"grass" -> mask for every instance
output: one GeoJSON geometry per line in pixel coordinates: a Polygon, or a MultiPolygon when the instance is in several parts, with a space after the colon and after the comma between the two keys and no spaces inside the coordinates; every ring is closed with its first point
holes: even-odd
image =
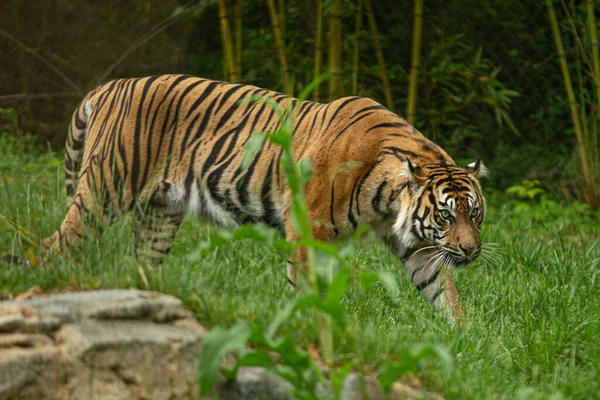
{"type": "MultiPolygon", "coordinates": [[[[455,358],[454,368],[446,368],[437,361],[424,362],[420,375],[425,387],[452,399],[572,398],[577,399],[597,398],[600,388],[600,230],[597,218],[534,220],[507,207],[508,200],[502,196],[494,196],[483,234],[484,241],[498,243],[503,251],[497,254],[497,263],[476,262],[467,269],[453,274],[469,319],[464,326],[452,328],[443,317],[435,312],[410,283],[399,262],[377,240],[366,240],[356,246],[349,292],[344,301],[349,329],[336,332],[336,361],[358,360],[368,369],[376,369],[382,360],[396,358],[411,343],[432,343],[444,345],[455,358]],[[402,291],[393,297],[381,284],[365,290],[357,281],[360,271],[394,271],[402,291]]],[[[188,259],[199,243],[219,228],[198,221],[186,220],[169,255],[161,267],[140,269],[133,260],[131,225],[125,217],[99,237],[47,268],[30,270],[22,267],[0,264],[0,298],[7,298],[38,284],[46,292],[65,290],[133,287],[160,291],[180,297],[205,325],[231,325],[242,318],[259,325],[267,325],[276,313],[292,296],[287,286],[285,272],[286,254],[253,241],[227,243],[210,251],[194,263],[188,259]]],[[[49,236],[59,225],[66,211],[61,156],[38,150],[25,139],[9,140],[6,134],[0,134],[0,213],[41,237],[49,236]]],[[[313,312],[303,311],[293,317],[283,329],[304,346],[318,341],[313,312]]],[[[25,256],[28,247],[14,232],[0,221],[0,254],[11,253],[25,256]]]]}

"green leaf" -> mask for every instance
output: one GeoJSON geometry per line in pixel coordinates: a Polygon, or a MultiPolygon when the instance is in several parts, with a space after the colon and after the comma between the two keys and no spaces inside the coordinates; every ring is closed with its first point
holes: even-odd
{"type": "Polygon", "coordinates": [[[337,247],[331,244],[327,243],[314,239],[303,239],[298,242],[298,246],[303,247],[310,247],[320,251],[336,259],[340,259],[338,252],[337,247]]]}
{"type": "Polygon", "coordinates": [[[344,267],[338,271],[333,280],[327,289],[327,301],[335,303],[340,303],[348,287],[348,283],[350,278],[350,271],[348,267],[344,267]]]}
{"type": "Polygon", "coordinates": [[[368,271],[363,271],[360,275],[359,279],[361,286],[364,290],[366,290],[370,289],[373,285],[379,281],[379,277],[378,274],[368,271]]]}
{"type": "Polygon", "coordinates": [[[257,152],[259,152],[263,148],[266,137],[266,134],[263,132],[255,132],[252,136],[248,142],[244,156],[241,163],[241,169],[243,170],[247,169],[257,152]]]}
{"type": "Polygon", "coordinates": [[[419,343],[411,347],[403,352],[399,361],[390,360],[386,360],[383,364],[379,374],[379,381],[384,391],[389,392],[394,382],[399,378],[407,374],[417,372],[419,362],[424,359],[435,358],[439,359],[446,368],[451,369],[453,366],[453,358],[446,348],[437,345],[423,344],[419,343]]]}
{"type": "Polygon", "coordinates": [[[248,322],[243,321],[227,329],[218,326],[213,328],[204,340],[199,359],[199,378],[201,394],[209,393],[217,382],[220,366],[223,358],[230,350],[243,348],[250,334],[250,326],[248,322]]]}
{"type": "Polygon", "coordinates": [[[417,372],[417,360],[408,354],[404,353],[400,361],[385,360],[379,372],[379,381],[385,392],[389,392],[394,382],[401,377],[408,374],[417,372]]]}
{"type": "Polygon", "coordinates": [[[353,362],[348,362],[347,364],[341,367],[338,371],[330,372],[331,378],[331,382],[332,388],[336,398],[340,398],[340,393],[343,387],[346,376],[351,372],[353,368],[353,362]]]}
{"type": "Polygon", "coordinates": [[[339,302],[331,301],[328,299],[322,299],[317,295],[311,295],[299,299],[296,308],[297,310],[313,308],[316,308],[322,311],[331,316],[333,320],[341,326],[345,326],[346,322],[346,317],[345,312],[343,308],[339,302]]]}
{"type": "Polygon", "coordinates": [[[445,368],[449,369],[449,370],[453,368],[454,361],[453,357],[446,347],[439,345],[435,345],[420,343],[418,343],[410,347],[410,352],[415,359],[420,360],[428,358],[436,358],[440,360],[445,368]]]}
{"type": "Polygon", "coordinates": [[[355,230],[353,236],[355,241],[356,240],[360,240],[363,236],[364,235],[372,229],[370,225],[361,225],[355,230]]]}
{"type": "Polygon", "coordinates": [[[320,75],[311,81],[304,89],[297,98],[301,101],[302,101],[306,100],[312,91],[319,85],[326,80],[327,80],[331,77],[331,73],[332,72],[328,71],[327,72],[320,75]]]}
{"type": "Polygon", "coordinates": [[[298,164],[301,174],[301,175],[304,179],[306,181],[310,179],[312,175],[312,160],[308,158],[307,158],[300,160],[298,164]]]}
{"type": "Polygon", "coordinates": [[[392,300],[397,300],[400,292],[395,275],[388,271],[382,271],[378,273],[378,279],[383,285],[386,289],[392,300]]]}
{"type": "Polygon", "coordinates": [[[264,367],[269,369],[275,367],[272,361],[268,350],[263,348],[258,349],[254,349],[245,353],[236,363],[235,368],[236,370],[244,366],[259,366],[264,367]]]}
{"type": "Polygon", "coordinates": [[[286,150],[289,150],[292,143],[290,134],[283,130],[273,133],[269,134],[268,137],[271,142],[278,145],[282,147],[286,150]]]}
{"type": "Polygon", "coordinates": [[[251,224],[249,223],[244,225],[234,232],[231,238],[236,240],[245,239],[251,239],[260,241],[264,241],[270,244],[274,242],[279,235],[278,231],[274,228],[267,226],[263,224],[251,224]]]}
{"type": "Polygon", "coordinates": [[[295,298],[286,304],[282,309],[278,311],[273,319],[267,328],[265,334],[267,339],[274,340],[275,335],[280,326],[288,320],[296,309],[297,302],[297,298],[295,298]]]}

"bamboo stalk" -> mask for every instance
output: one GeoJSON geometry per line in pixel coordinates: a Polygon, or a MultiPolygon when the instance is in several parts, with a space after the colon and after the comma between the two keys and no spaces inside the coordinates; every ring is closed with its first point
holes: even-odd
{"type": "Polygon", "coordinates": [[[230,81],[229,68],[229,63],[227,55],[227,49],[226,42],[225,38],[223,34],[223,30],[221,28],[221,40],[223,56],[222,69],[223,76],[223,80],[228,81],[230,81]]]}
{"type": "Polygon", "coordinates": [[[282,37],[285,37],[286,27],[286,21],[285,4],[285,0],[278,0],[278,14],[280,22],[282,37]]]}
{"type": "Polygon", "coordinates": [[[593,174],[593,182],[595,183],[593,191],[597,196],[596,203],[600,203],[598,186],[600,183],[598,180],[598,168],[599,164],[598,143],[600,114],[600,52],[598,38],[597,27],[593,0],[586,0],[587,7],[588,21],[592,51],[594,80],[596,88],[596,94],[597,108],[594,113],[596,116],[595,122],[596,122],[594,130],[590,137],[591,141],[590,145],[588,147],[590,151],[590,157],[592,162],[591,167],[593,174]]]}
{"type": "Polygon", "coordinates": [[[594,78],[596,89],[596,93],[598,105],[598,109],[595,111],[600,112],[600,55],[598,38],[596,21],[595,17],[594,4],[593,0],[586,0],[587,5],[588,21],[592,49],[594,73],[594,78]]]}
{"type": "Polygon", "coordinates": [[[564,82],[575,132],[578,143],[578,151],[586,187],[586,194],[593,186],[593,184],[586,152],[585,148],[584,133],[581,125],[579,112],[568,67],[558,23],[552,2],[552,0],[546,0],[550,22],[561,67],[564,82]]]}
{"type": "MultiPolygon", "coordinates": [[[[315,38],[315,54],[314,75],[313,79],[317,79],[321,75],[322,61],[323,39],[323,0],[317,0],[317,18],[315,38]]],[[[320,102],[320,83],[317,83],[314,89],[314,99],[316,102],[320,102]]]]}
{"type": "Polygon", "coordinates": [[[219,12],[221,31],[222,39],[225,51],[225,61],[227,65],[228,75],[228,80],[233,81],[239,81],[239,76],[235,67],[235,59],[233,43],[230,25],[228,9],[226,0],[219,0],[219,12]]]}
{"type": "Polygon", "coordinates": [[[341,36],[342,32],[341,17],[341,0],[334,0],[331,11],[330,19],[329,55],[329,69],[331,73],[331,78],[329,82],[329,97],[330,101],[340,97],[341,75],[341,36]]]}
{"type": "Polygon", "coordinates": [[[235,46],[236,50],[235,53],[235,60],[236,70],[241,80],[242,74],[242,50],[243,16],[243,0],[236,0],[235,9],[235,46]]]}
{"type": "Polygon", "coordinates": [[[354,37],[355,41],[353,50],[352,65],[352,94],[357,96],[358,88],[358,69],[359,53],[360,33],[362,21],[362,0],[358,0],[355,19],[355,35],[354,37]]]}
{"type": "Polygon", "coordinates": [[[284,92],[291,95],[291,90],[290,86],[288,66],[285,51],[285,47],[276,8],[275,7],[274,0],[267,0],[271,20],[276,42],[277,49],[281,67],[283,83],[284,87],[284,92]]]}
{"type": "Polygon", "coordinates": [[[372,39],[376,52],[376,54],[381,71],[387,108],[393,111],[393,101],[391,92],[391,88],[389,80],[383,52],[374,16],[371,0],[365,0],[367,15],[372,37],[372,39]]]}
{"type": "Polygon", "coordinates": [[[422,41],[424,0],[415,0],[412,54],[411,61],[411,69],[409,81],[409,95],[407,107],[407,120],[411,125],[415,125],[416,121],[416,109],[418,85],[419,74],[421,65],[421,47],[422,41]]]}

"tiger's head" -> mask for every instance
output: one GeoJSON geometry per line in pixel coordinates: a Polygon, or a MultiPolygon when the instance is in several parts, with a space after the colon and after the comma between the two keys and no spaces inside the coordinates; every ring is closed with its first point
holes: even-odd
{"type": "Polygon", "coordinates": [[[436,257],[443,258],[446,263],[454,267],[460,267],[465,266],[479,256],[481,252],[480,230],[486,210],[486,205],[478,178],[486,175],[487,170],[479,159],[463,168],[452,165],[435,164],[421,167],[410,161],[406,161],[404,175],[408,177],[414,194],[411,218],[411,235],[416,236],[417,241],[436,250],[436,257]]]}

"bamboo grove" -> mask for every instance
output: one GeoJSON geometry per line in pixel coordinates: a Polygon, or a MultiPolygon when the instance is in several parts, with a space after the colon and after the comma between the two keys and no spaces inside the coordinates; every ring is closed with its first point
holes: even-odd
{"type": "MultiPolygon", "coordinates": [[[[385,106],[391,110],[396,110],[386,59],[371,0],[358,0],[351,2],[339,0],[328,1],[316,0],[312,5],[316,21],[313,41],[313,81],[328,71],[328,85],[316,83],[312,96],[315,101],[329,101],[347,95],[358,95],[359,67],[361,52],[368,45],[375,53],[385,106]],[[353,14],[354,28],[345,32],[342,23],[342,13],[347,17],[349,13],[353,14]],[[341,70],[349,64],[351,72],[348,80],[341,70]],[[362,36],[363,26],[368,27],[369,36],[368,41],[362,36]],[[351,50],[348,55],[341,49],[347,45],[351,50]],[[350,45],[344,43],[348,37],[350,45]]],[[[561,69],[577,144],[577,152],[582,175],[582,198],[594,208],[600,207],[600,184],[598,142],[600,127],[598,118],[600,107],[600,58],[593,0],[586,0],[589,40],[591,53],[589,58],[584,48],[577,56],[577,63],[588,62],[593,82],[596,105],[590,108],[583,99],[577,98],[569,69],[560,31],[552,0],[546,0],[549,21],[561,69]]],[[[243,47],[242,40],[243,0],[218,0],[222,42],[224,79],[231,81],[242,81],[243,47]]],[[[419,114],[417,109],[420,77],[424,14],[424,0],[414,0],[413,7],[410,66],[406,99],[400,103],[406,104],[406,119],[413,125],[418,125],[419,114]]],[[[286,28],[286,15],[291,7],[283,0],[264,0],[273,34],[283,91],[294,96],[294,77],[290,74],[286,28]]],[[[579,41],[579,35],[568,12],[571,29],[579,41]]],[[[587,77],[579,75],[576,79],[580,86],[587,77]]]]}

